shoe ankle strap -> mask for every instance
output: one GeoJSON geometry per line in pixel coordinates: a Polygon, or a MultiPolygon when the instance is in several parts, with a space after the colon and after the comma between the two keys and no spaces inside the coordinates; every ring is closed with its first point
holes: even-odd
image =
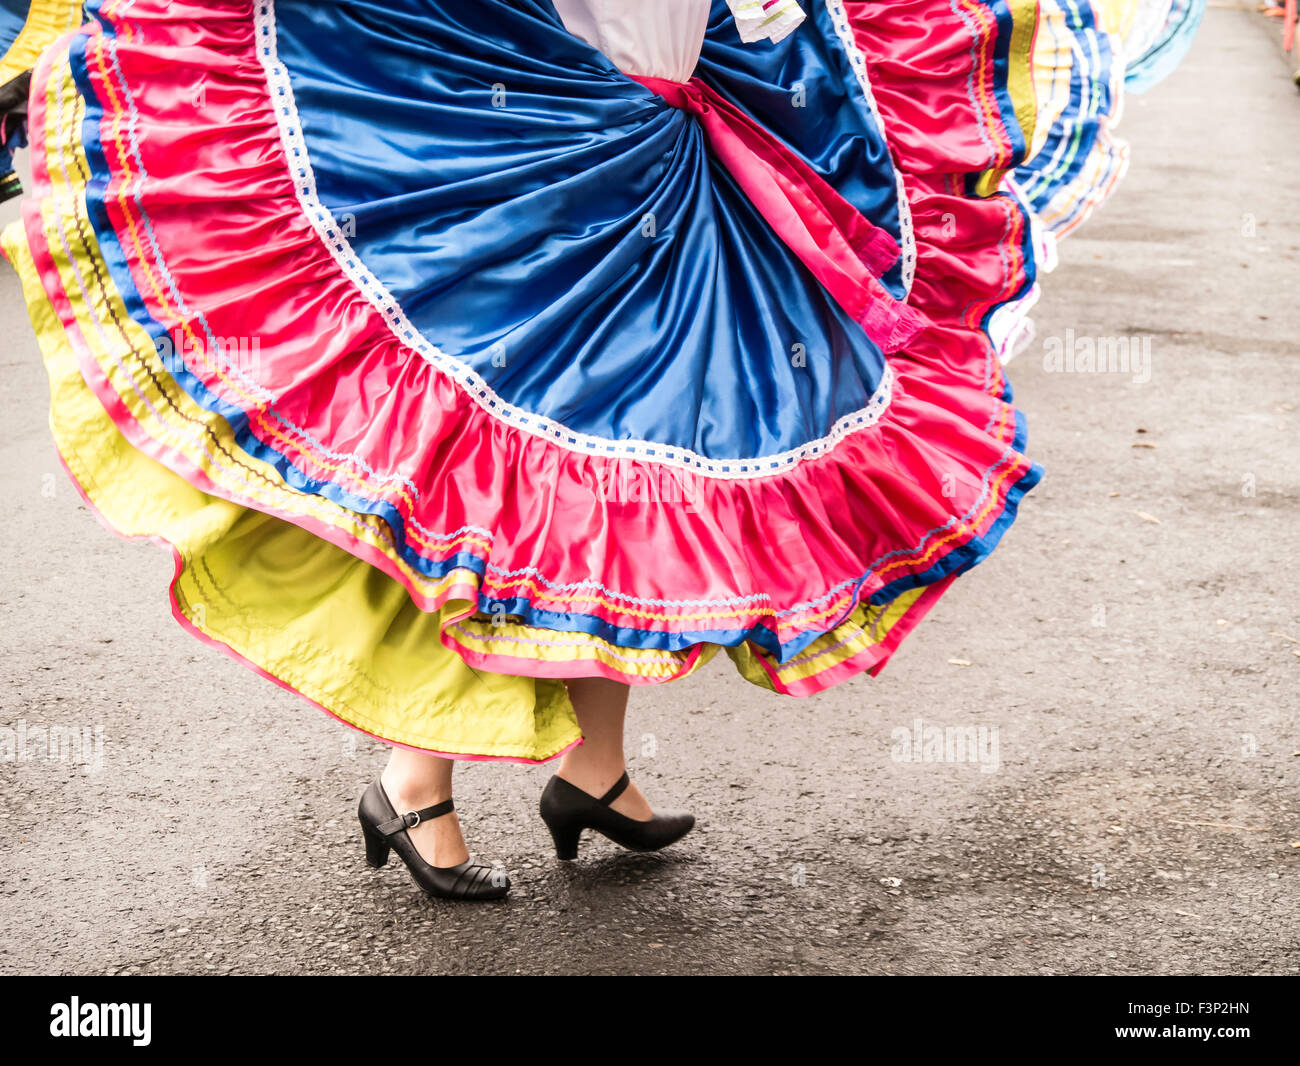
{"type": "Polygon", "coordinates": [[[630,779],[626,770],[619,779],[599,800],[600,803],[607,806],[613,803],[630,785],[630,779]]]}
{"type": "Polygon", "coordinates": [[[439,804],[416,811],[407,812],[394,819],[379,824],[375,827],[378,832],[385,836],[390,836],[407,829],[413,828],[422,822],[431,820],[454,812],[454,801],[450,799],[439,804]]]}

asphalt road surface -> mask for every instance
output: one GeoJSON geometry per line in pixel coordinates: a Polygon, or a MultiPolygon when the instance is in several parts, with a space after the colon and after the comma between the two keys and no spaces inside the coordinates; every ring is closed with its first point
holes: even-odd
{"type": "Polygon", "coordinates": [[[46,429],[46,382],[12,274],[0,271],[0,483],[6,549],[0,555],[0,727],[88,729],[103,742],[99,764],[42,759],[0,761],[0,973],[462,973],[1285,974],[1298,972],[1300,617],[1300,361],[1300,103],[1268,20],[1245,10],[1214,8],[1186,65],[1148,97],[1130,99],[1121,129],[1135,148],[1128,181],[1101,214],[1067,243],[1037,311],[1038,338],[1010,368],[1036,457],[1049,471],[996,556],[960,581],[878,680],[862,678],[811,700],[778,699],[740,682],[724,660],[684,683],[634,695],[632,770],[652,800],[695,810],[700,828],[665,854],[635,857],[598,838],[571,867],[556,863],[535,805],[548,769],[470,763],[458,772],[457,799],[475,853],[505,862],[516,885],[507,904],[473,907],[425,900],[398,864],[376,873],[363,865],[354,800],[382,766],[385,750],[182,633],[166,609],[171,560],[152,546],[124,543],[99,528],[60,469],[46,429]],[[1043,356],[1066,336],[1149,342],[1150,374],[1052,372],[1043,356]],[[986,730],[978,761],[908,761],[901,737],[929,727],[986,730]]]}

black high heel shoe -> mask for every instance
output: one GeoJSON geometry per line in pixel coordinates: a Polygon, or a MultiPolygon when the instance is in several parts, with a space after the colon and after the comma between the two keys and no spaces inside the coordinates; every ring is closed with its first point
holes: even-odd
{"type": "Polygon", "coordinates": [[[375,869],[387,864],[390,852],[395,850],[407,867],[416,883],[428,894],[445,899],[474,901],[502,899],[507,895],[510,883],[503,873],[489,866],[469,860],[452,867],[433,867],[421,857],[407,831],[421,823],[451,813],[454,809],[453,801],[449,800],[431,807],[397,815],[380,782],[376,781],[369,786],[359,802],[358,814],[365,842],[366,862],[375,869]]]}
{"type": "Polygon", "coordinates": [[[602,797],[596,798],[556,775],[551,778],[540,797],[540,813],[553,838],[558,858],[562,860],[576,860],[580,836],[584,829],[593,829],[623,847],[640,852],[656,851],[681,839],[694,827],[695,817],[687,812],[668,812],[657,814],[648,821],[637,821],[609,808],[630,784],[629,774],[625,773],[602,797]]]}

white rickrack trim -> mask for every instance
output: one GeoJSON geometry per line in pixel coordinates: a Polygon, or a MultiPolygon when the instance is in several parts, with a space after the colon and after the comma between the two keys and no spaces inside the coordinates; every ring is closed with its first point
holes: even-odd
{"type": "Polygon", "coordinates": [[[396,299],[362,261],[325,205],[320,200],[288,72],[278,58],[274,0],[255,0],[254,25],[257,52],[267,80],[270,96],[297,196],[304,213],[343,272],[382,316],[395,337],[461,386],[468,396],[493,418],[570,451],[605,458],[637,459],[718,479],[741,480],[771,476],[804,461],[826,454],[848,435],[876,424],[890,405],[894,376],[887,364],[879,384],[864,408],[838,419],[826,436],[782,453],[750,458],[712,459],[683,448],[643,440],[618,440],[587,435],[506,402],[468,365],[437,348],[407,318],[396,299]]]}
{"type": "MultiPolygon", "coordinates": [[[[841,0],[825,0],[825,5],[855,73],[866,102],[882,134],[886,133],[886,126],[873,94],[866,57],[857,43],[841,0]]],[[[910,294],[915,277],[918,255],[912,215],[902,174],[894,163],[891,154],[890,163],[895,178],[899,215],[902,275],[902,282],[905,294],[910,294]]]]}

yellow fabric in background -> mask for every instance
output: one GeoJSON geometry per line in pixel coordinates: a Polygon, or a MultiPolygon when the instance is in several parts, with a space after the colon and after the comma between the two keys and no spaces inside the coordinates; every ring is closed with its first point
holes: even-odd
{"type": "Polygon", "coordinates": [[[76,29],[82,22],[82,3],[65,0],[35,0],[29,7],[27,18],[17,38],[0,60],[0,87],[33,68],[40,53],[60,36],[76,29]]]}

